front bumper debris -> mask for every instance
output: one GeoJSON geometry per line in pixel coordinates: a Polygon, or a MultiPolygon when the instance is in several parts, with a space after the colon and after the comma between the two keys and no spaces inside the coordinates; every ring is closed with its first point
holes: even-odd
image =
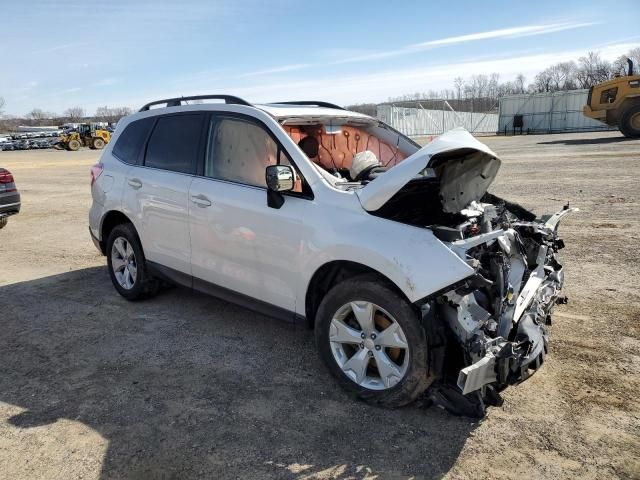
{"type": "Polygon", "coordinates": [[[433,400],[455,413],[469,414],[469,405],[475,405],[476,414],[483,415],[486,404],[500,404],[499,392],[508,386],[517,384],[530,378],[543,365],[548,348],[552,312],[555,304],[567,302],[561,294],[565,273],[556,257],[557,251],[565,246],[557,235],[558,222],[567,214],[577,210],[566,207],[558,213],[535,221],[513,221],[505,229],[489,231],[463,240],[451,241],[450,248],[476,269],[476,274],[463,285],[457,285],[434,302],[435,309],[447,327],[454,344],[449,350],[461,351],[464,364],[452,371],[443,370],[441,381],[435,384],[429,394],[433,400]]]}
{"type": "Polygon", "coordinates": [[[484,347],[485,355],[479,360],[465,368],[461,369],[456,383],[464,395],[480,389],[485,385],[495,383],[502,385],[514,385],[526,380],[541,367],[547,354],[549,337],[548,328],[551,324],[551,314],[553,307],[556,303],[567,301],[565,297],[560,297],[563,279],[563,270],[554,271],[549,277],[538,289],[530,306],[518,322],[516,332],[516,339],[512,342],[500,339],[492,339],[487,341],[484,347]]]}

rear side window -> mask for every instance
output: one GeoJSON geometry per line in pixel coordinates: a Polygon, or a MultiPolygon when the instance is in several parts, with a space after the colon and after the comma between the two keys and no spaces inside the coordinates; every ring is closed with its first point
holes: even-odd
{"type": "Polygon", "coordinates": [[[121,160],[130,164],[139,164],[141,151],[156,118],[146,118],[135,121],[126,126],[113,148],[112,153],[121,160]]]}
{"type": "Polygon", "coordinates": [[[145,159],[145,166],[161,169],[184,173],[194,173],[199,147],[201,133],[202,119],[202,114],[184,114],[159,117],[148,144],[145,159]]]}

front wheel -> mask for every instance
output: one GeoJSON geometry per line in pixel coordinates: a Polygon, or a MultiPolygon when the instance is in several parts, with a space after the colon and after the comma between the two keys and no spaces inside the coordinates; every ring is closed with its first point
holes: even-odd
{"type": "Polygon", "coordinates": [[[331,289],[320,304],[316,318],[315,335],[320,356],[342,387],[359,398],[373,404],[389,407],[398,407],[409,403],[417,398],[434,380],[429,376],[426,334],[420,323],[418,312],[402,295],[373,278],[365,276],[344,281],[331,289]]]}
{"type": "Polygon", "coordinates": [[[79,150],[80,146],[81,146],[79,141],[74,139],[68,142],[67,145],[68,150],[72,151],[76,151],[79,150]]]}

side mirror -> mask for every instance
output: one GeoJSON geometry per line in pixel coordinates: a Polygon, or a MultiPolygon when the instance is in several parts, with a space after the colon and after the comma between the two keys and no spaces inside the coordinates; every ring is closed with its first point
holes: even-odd
{"type": "Polygon", "coordinates": [[[295,174],[292,168],[286,165],[270,165],[266,167],[266,180],[267,188],[272,191],[277,192],[289,191],[293,190],[295,183],[295,174]]]}
{"type": "Polygon", "coordinates": [[[284,203],[284,197],[281,192],[293,190],[295,183],[295,173],[290,166],[282,165],[270,165],[266,167],[265,175],[267,187],[267,203],[269,207],[278,209],[281,208],[284,203]]]}

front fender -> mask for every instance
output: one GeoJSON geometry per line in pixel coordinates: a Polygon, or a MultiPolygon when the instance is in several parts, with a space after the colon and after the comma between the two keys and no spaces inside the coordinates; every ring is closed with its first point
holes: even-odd
{"type": "Polygon", "coordinates": [[[360,221],[355,222],[347,229],[325,237],[337,239],[336,243],[316,244],[310,246],[303,271],[308,273],[308,277],[303,280],[298,298],[304,299],[307,288],[315,272],[325,264],[335,261],[349,261],[364,265],[378,272],[392,281],[412,303],[422,299],[474,274],[474,270],[470,267],[433,235],[430,230],[411,226],[369,215],[363,215],[360,221]]]}

